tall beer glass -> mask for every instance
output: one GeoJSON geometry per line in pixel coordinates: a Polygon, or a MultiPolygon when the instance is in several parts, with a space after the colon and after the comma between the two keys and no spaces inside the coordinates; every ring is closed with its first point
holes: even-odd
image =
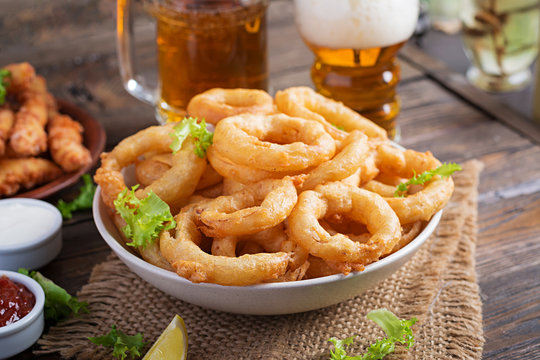
{"type": "Polygon", "coordinates": [[[133,47],[135,43],[132,35],[131,0],[117,0],[117,40],[120,68],[124,86],[128,92],[137,98],[155,106],[157,119],[161,122],[172,121],[184,116],[187,103],[195,95],[211,88],[254,88],[268,90],[266,15],[268,0],[143,0],[144,8],[156,19],[158,64],[159,81],[157,89],[150,89],[134,70],[133,47]]]}
{"type": "Polygon", "coordinates": [[[400,78],[400,68],[396,59],[397,52],[413,32],[417,22],[419,7],[418,0],[295,0],[295,16],[298,29],[305,43],[315,53],[315,60],[311,70],[311,78],[317,90],[322,94],[344,103],[386,129],[391,139],[396,137],[395,117],[399,114],[400,103],[396,93],[396,87],[400,78]]]}

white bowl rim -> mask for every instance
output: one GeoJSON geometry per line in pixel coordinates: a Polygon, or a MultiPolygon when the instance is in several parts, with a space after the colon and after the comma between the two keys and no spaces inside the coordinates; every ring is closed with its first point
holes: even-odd
{"type": "MultiPolygon", "coordinates": [[[[372,272],[414,252],[428,239],[437,226],[441,218],[443,210],[440,210],[434,214],[423,230],[408,244],[394,253],[366,266],[363,271],[352,272],[348,275],[340,274],[336,274],[317,278],[294,281],[269,283],[241,286],[228,286],[211,283],[197,283],[196,285],[201,287],[210,289],[221,288],[228,288],[243,291],[249,291],[263,288],[266,289],[299,288],[325,284],[343,280],[357,276],[363,276],[372,272]]],[[[171,271],[166,270],[149,263],[125,249],[106,229],[101,219],[101,215],[99,211],[100,205],[106,206],[101,201],[101,188],[98,186],[94,195],[93,204],[92,208],[94,221],[98,230],[103,238],[115,253],[119,252],[128,257],[136,264],[144,268],[153,274],[172,279],[181,283],[189,284],[193,283],[171,271]]]]}
{"type": "Polygon", "coordinates": [[[45,300],[45,295],[41,286],[35,280],[28,276],[12,271],[4,270],[0,270],[0,276],[6,275],[12,281],[25,285],[34,295],[36,300],[33,308],[28,314],[21,319],[11,324],[1,327],[0,328],[0,337],[4,337],[20,331],[30,325],[39,318],[40,314],[43,312],[45,300]]]}
{"type": "Polygon", "coordinates": [[[51,232],[41,237],[27,241],[21,244],[0,245],[0,255],[15,253],[39,247],[44,243],[55,238],[54,235],[61,229],[62,223],[62,216],[59,210],[51,204],[43,200],[28,198],[11,198],[9,199],[1,199],[0,204],[16,203],[29,204],[51,210],[54,215],[54,221],[51,232]]]}

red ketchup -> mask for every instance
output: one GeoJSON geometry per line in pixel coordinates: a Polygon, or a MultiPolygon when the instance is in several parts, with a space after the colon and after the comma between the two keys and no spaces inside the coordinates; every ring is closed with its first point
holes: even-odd
{"type": "Polygon", "coordinates": [[[27,289],[24,285],[12,281],[5,275],[0,276],[0,327],[2,327],[13,323],[21,319],[31,311],[35,304],[35,295],[27,289]]]}

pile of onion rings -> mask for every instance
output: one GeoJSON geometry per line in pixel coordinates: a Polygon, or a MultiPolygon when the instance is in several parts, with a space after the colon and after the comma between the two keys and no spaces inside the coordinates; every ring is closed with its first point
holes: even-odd
{"type": "Polygon", "coordinates": [[[156,241],[138,249],[143,258],[154,265],[173,271],[191,281],[236,286],[282,281],[292,281],[362,270],[366,266],[402,248],[418,235],[434,214],[445,206],[453,192],[453,179],[436,175],[423,185],[410,186],[405,194],[395,197],[395,187],[416,175],[442,165],[432,154],[396,148],[387,138],[383,130],[338,102],[326,98],[307,88],[295,87],[278,92],[273,103],[269,95],[258,90],[234,89],[212,89],[195,97],[188,106],[189,116],[210,116],[214,127],[213,142],[203,159],[194,155],[194,139],[188,139],[174,155],[169,148],[172,124],[147,128],[123,140],[111,152],[102,154],[102,164],[94,177],[102,190],[102,197],[117,225],[122,227],[122,220],[115,212],[114,201],[126,186],[121,170],[133,164],[139,186],[134,195],[142,199],[151,191],[169,205],[176,223],[175,229],[161,231],[156,241]]]}

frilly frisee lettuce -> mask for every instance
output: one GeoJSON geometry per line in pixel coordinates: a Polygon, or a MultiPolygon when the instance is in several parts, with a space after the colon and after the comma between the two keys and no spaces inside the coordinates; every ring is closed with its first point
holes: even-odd
{"type": "Polygon", "coordinates": [[[213,141],[213,133],[207,129],[207,125],[204,119],[198,123],[197,118],[189,117],[185,117],[182,121],[173,128],[173,132],[169,134],[173,141],[170,146],[171,150],[175,153],[181,149],[183,143],[190,134],[195,141],[195,154],[201,158],[205,157],[206,151],[213,141]]]}
{"type": "Polygon", "coordinates": [[[39,272],[29,270],[21,267],[18,272],[32,278],[41,286],[45,293],[44,314],[46,320],[59,321],[69,317],[71,314],[78,315],[83,312],[88,312],[87,306],[87,302],[81,302],[75,297],[71,295],[64,289],[45,277],[39,272]]]}
{"type": "Polygon", "coordinates": [[[116,328],[116,325],[112,325],[110,332],[108,334],[101,336],[88,338],[92,343],[106,347],[112,347],[113,351],[112,356],[123,360],[129,355],[131,359],[135,359],[141,356],[141,350],[145,347],[145,342],[143,342],[143,336],[141,333],[131,336],[124,333],[116,328]]]}
{"type": "Polygon", "coordinates": [[[394,193],[394,197],[404,197],[407,192],[410,185],[422,185],[430,181],[434,176],[438,175],[444,178],[451,176],[454,172],[462,170],[461,166],[455,163],[445,163],[440,166],[432,170],[425,171],[417,176],[416,172],[413,177],[407,181],[402,183],[398,185],[394,193]]]}
{"type": "Polygon", "coordinates": [[[134,247],[145,246],[156,239],[163,230],[167,231],[175,228],[176,224],[167,203],[162,200],[152,191],[145,198],[140,199],[135,196],[135,190],[139,187],[136,184],[131,190],[125,189],[120,193],[114,203],[116,210],[127,224],[121,229],[129,240],[133,240],[126,244],[134,247]]]}
{"type": "Polygon", "coordinates": [[[387,335],[386,339],[382,339],[369,346],[366,353],[362,355],[352,356],[347,355],[346,347],[350,346],[353,342],[356,335],[340,340],[333,338],[327,340],[334,344],[334,349],[330,351],[330,360],[371,360],[382,359],[387,355],[394,352],[396,343],[404,344],[408,349],[414,345],[414,336],[411,328],[417,320],[416,318],[405,320],[400,319],[390,311],[385,309],[379,309],[371,311],[367,314],[367,318],[373,321],[379,325],[387,335]]]}
{"type": "Polygon", "coordinates": [[[6,80],[6,78],[10,77],[11,76],[11,72],[9,70],[5,69],[0,69],[0,105],[4,104],[7,93],[7,88],[8,84],[6,80]]]}

